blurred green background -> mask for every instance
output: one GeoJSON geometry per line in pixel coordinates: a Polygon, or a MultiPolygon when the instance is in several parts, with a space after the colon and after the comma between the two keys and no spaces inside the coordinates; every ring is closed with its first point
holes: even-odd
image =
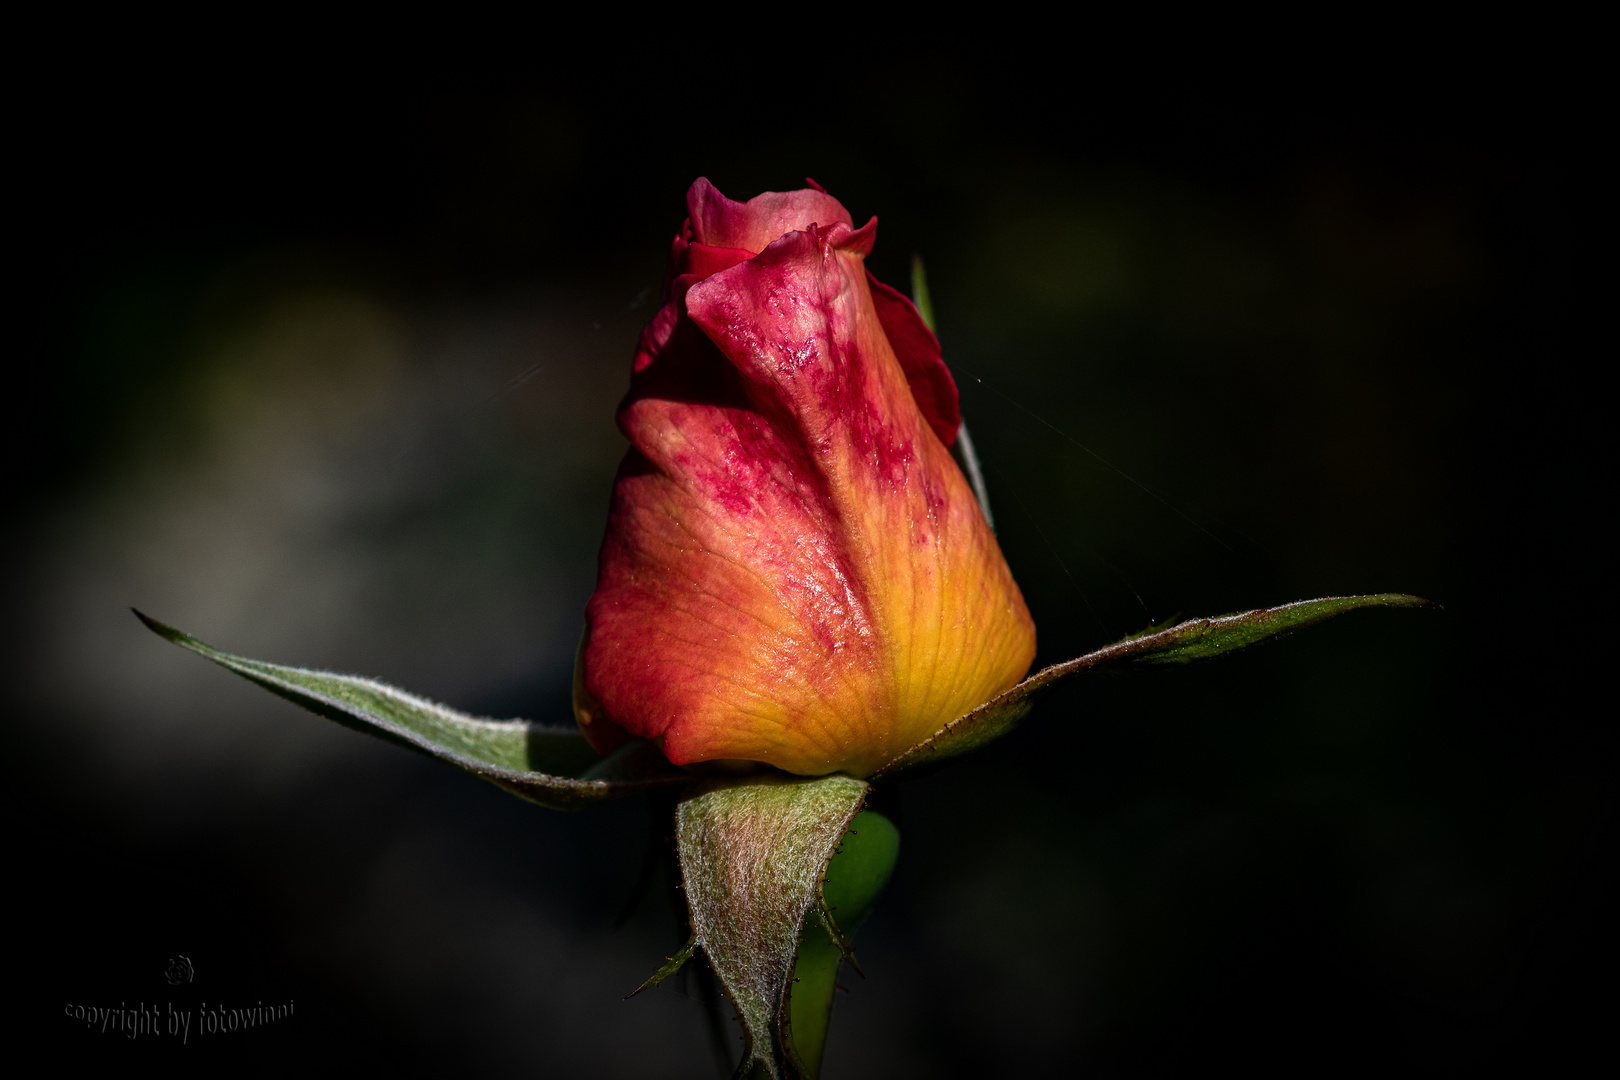
{"type": "Polygon", "coordinates": [[[646,848],[641,806],[558,815],[299,711],[151,637],[126,611],[131,604],[236,653],[375,675],[474,712],[566,720],[571,662],[622,440],[611,422],[691,179],[703,174],[736,199],[817,179],[863,220],[880,216],[874,272],[903,288],[914,252],[927,259],[942,341],[986,468],[1002,544],[1036,618],[1045,665],[1178,613],[1211,614],[1325,594],[1402,590],[1439,600],[1443,612],[1368,612],[1207,667],[1092,678],[1053,695],[1014,737],[901,793],[905,833],[897,876],[857,941],[867,974],[835,1008],[826,1077],[1191,1076],[1219,1066],[1294,1075],[1520,1073],[1592,1051],[1610,1015],[1596,980],[1614,962],[1615,740],[1612,712],[1583,688],[1607,635],[1585,620],[1608,588],[1598,541],[1608,437],[1580,317],[1573,160],[1543,101],[1501,76],[1303,90],[1144,79],[1128,86],[942,47],[824,61],[823,81],[773,94],[670,74],[660,55],[629,51],[530,78],[400,67],[369,77],[165,67],[100,73],[29,111],[16,325],[27,371],[14,398],[6,800],[27,906],[25,1013],[62,1060],[275,1072],[304,1068],[480,1075],[718,1076],[691,984],[621,1001],[678,941],[667,902],[650,895],[617,927],[646,848]],[[182,1000],[298,1002],[288,1023],[186,1047],[103,1036],[61,1019],[62,1004],[182,1000]],[[197,983],[176,990],[160,977],[173,954],[193,959],[197,983]]]}

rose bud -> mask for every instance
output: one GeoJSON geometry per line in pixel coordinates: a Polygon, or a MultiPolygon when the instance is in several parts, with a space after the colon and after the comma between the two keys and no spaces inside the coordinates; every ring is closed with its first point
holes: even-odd
{"type": "Polygon", "coordinates": [[[675,764],[744,760],[810,776],[842,771],[861,778],[1023,678],[1036,652],[1033,621],[972,491],[948,450],[960,427],[957,390],[931,333],[908,298],[873,278],[863,265],[875,239],[876,218],[856,230],[847,209],[818,187],[734,202],[700,178],[687,194],[689,217],[673,244],[665,303],[642,333],[617,423],[631,444],[617,475],[575,678],[575,711],[581,730],[603,754],[634,736],[655,741],[675,764]]]}

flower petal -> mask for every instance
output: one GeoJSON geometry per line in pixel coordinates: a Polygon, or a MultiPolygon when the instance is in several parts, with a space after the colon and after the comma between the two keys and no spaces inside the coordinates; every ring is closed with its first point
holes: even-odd
{"type": "Polygon", "coordinates": [[[737,202],[726,197],[705,178],[699,178],[689,189],[687,199],[691,239],[705,245],[746,250],[755,254],[789,232],[804,230],[814,223],[826,228],[840,222],[853,227],[853,218],[839,201],[823,191],[808,189],[785,192],[766,192],[746,202],[737,202]]]}
{"type": "MultiPolygon", "coordinates": [[[[619,424],[633,445],[617,478],[583,656],[584,687],[602,716],[635,735],[658,739],[677,764],[742,757],[811,776],[841,770],[861,777],[956,716],[1018,682],[1034,656],[1034,627],[993,537],[930,417],[925,420],[878,314],[861,258],[870,248],[875,222],[855,231],[844,216],[830,225],[788,231],[757,255],[698,282],[692,274],[673,281],[671,300],[645,331],[619,424]]],[[[737,204],[713,200],[699,185],[692,200],[694,240],[743,249],[759,236],[734,220],[737,204]]],[[[802,192],[771,206],[787,221],[812,201],[802,192]]]]}
{"type": "Polygon", "coordinates": [[[866,275],[877,316],[904,372],[919,409],[943,444],[949,447],[955,442],[961,423],[959,392],[943,360],[937,337],[928,327],[910,299],[895,289],[879,281],[867,270],[866,275]]]}

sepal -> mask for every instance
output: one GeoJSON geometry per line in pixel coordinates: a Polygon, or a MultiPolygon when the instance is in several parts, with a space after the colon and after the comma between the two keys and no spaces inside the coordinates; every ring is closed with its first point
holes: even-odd
{"type": "Polygon", "coordinates": [[[1385,594],[1322,598],[1226,615],[1186,620],[1168,628],[1134,635],[1086,655],[1046,668],[946,725],[932,736],[915,745],[879,769],[871,779],[891,779],[936,765],[970,752],[1008,733],[1031,711],[1036,695],[1082,672],[1118,663],[1183,664],[1232,652],[1294,632],[1349,611],[1371,607],[1435,607],[1432,601],[1404,594],[1385,594]]]}
{"type": "MultiPolygon", "coordinates": [[[[776,772],[710,782],[685,795],[676,810],[676,834],[682,877],[694,938],[707,957],[743,1027],[745,1046],[737,1076],[764,1075],[776,1079],[815,1076],[805,1062],[807,1047],[796,1047],[790,1024],[790,987],[806,916],[819,899],[829,863],[867,796],[868,784],[839,774],[807,780],[776,772]]],[[[819,1065],[819,1041],[813,1056],[819,1065]]]]}
{"type": "Polygon", "coordinates": [[[470,716],[372,679],[268,663],[224,652],[135,610],[137,617],[156,634],[233,672],[310,711],[351,728],[447,762],[533,802],[555,809],[580,809],[653,788],[689,782],[689,774],[669,764],[655,746],[638,740],[601,759],[575,727],[562,728],[517,720],[495,720],[470,716]]]}
{"type": "Polygon", "coordinates": [[[695,936],[691,936],[676,953],[666,959],[665,963],[651,976],[633,991],[625,996],[627,1000],[656,987],[669,977],[677,973],[694,954],[697,947],[695,936]]]}

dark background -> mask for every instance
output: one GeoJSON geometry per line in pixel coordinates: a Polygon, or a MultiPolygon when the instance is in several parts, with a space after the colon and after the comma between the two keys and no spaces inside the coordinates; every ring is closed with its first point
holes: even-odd
{"type": "Polygon", "coordinates": [[[561,815],[307,715],[153,638],[126,611],[133,604],[233,652],[372,674],[473,711],[559,720],[620,440],[610,418],[695,175],[739,199],[815,176],[861,220],[881,216],[874,272],[903,288],[913,252],[928,260],[942,339],[989,476],[1001,541],[1040,628],[1039,665],[1067,658],[1176,613],[1210,614],[1325,594],[1402,590],[1437,599],[1442,612],[1368,612],[1205,667],[1096,678],[1054,694],[1012,738],[904,791],[904,849],[894,883],[858,940],[868,974],[836,1008],[826,1076],[1197,1075],[1219,1066],[1296,1075],[1561,1071],[1592,1052],[1611,1059],[1616,755],[1613,708],[1582,685],[1599,661],[1608,566],[1597,553],[1608,441],[1579,255],[1595,214],[1581,194],[1579,89],[1509,66],[1363,70],[1275,80],[1240,72],[1120,77],[946,48],[822,53],[698,74],[654,49],[495,77],[471,62],[355,72],[334,61],[263,68],[116,65],[62,76],[22,107],[12,423],[6,806],[21,930],[13,1017],[62,1061],[468,1074],[717,1076],[691,983],[621,1001],[677,941],[669,906],[655,893],[615,929],[645,851],[640,805],[561,815]],[[285,1002],[293,1019],[188,1045],[95,1033],[63,1017],[64,1005],[285,1002]],[[183,953],[196,982],[170,988],[163,966],[183,953]]]}

